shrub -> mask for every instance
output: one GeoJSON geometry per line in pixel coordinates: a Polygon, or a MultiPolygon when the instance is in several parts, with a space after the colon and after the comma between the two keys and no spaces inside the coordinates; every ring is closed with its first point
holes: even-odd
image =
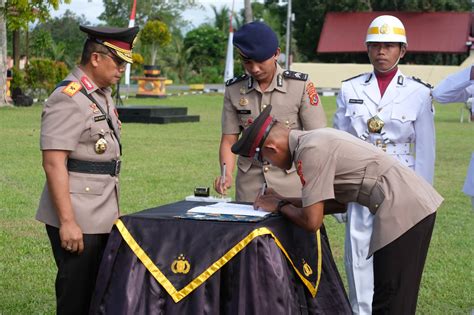
{"type": "Polygon", "coordinates": [[[38,58],[32,58],[26,68],[26,79],[27,87],[31,89],[31,92],[35,98],[42,99],[46,98],[53,90],[58,83],[65,78],[68,73],[68,69],[64,62],[56,62],[50,59],[38,58]]]}

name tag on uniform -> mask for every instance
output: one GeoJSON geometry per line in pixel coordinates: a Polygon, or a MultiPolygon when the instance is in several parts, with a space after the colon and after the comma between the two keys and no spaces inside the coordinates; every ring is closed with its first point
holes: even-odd
{"type": "Polygon", "coordinates": [[[364,101],[361,99],[349,99],[349,103],[354,104],[363,104],[364,101]]]}
{"type": "Polygon", "coordinates": [[[242,115],[246,115],[251,114],[251,110],[237,110],[237,113],[242,115]]]}
{"type": "Polygon", "coordinates": [[[106,116],[104,115],[100,115],[98,116],[94,116],[94,120],[95,122],[102,121],[106,119],[106,116]]]}

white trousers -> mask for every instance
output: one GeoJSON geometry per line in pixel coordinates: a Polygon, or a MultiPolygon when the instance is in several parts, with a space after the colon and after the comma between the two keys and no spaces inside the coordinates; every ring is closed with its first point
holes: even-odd
{"type": "Polygon", "coordinates": [[[353,314],[365,314],[370,315],[372,312],[372,303],[374,287],[373,265],[373,261],[372,257],[367,259],[372,230],[373,220],[374,216],[370,212],[368,208],[356,203],[348,203],[347,218],[345,238],[345,259],[344,259],[349,289],[349,298],[352,308],[353,314]]]}

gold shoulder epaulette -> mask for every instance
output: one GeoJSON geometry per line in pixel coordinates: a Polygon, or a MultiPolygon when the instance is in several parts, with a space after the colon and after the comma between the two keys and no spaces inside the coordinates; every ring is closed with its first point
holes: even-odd
{"type": "Polygon", "coordinates": [[[63,93],[71,97],[81,90],[82,89],[82,85],[79,82],[73,81],[66,86],[62,89],[62,93],[63,93]]]}

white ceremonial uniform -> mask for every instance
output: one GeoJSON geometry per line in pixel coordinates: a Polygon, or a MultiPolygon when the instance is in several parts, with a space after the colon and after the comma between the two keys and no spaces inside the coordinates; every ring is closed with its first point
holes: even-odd
{"type": "MultiPolygon", "coordinates": [[[[433,182],[435,155],[435,142],[434,115],[430,93],[430,88],[420,81],[404,75],[398,70],[381,98],[381,95],[375,73],[366,73],[343,82],[337,98],[337,110],[334,117],[334,127],[348,132],[379,147],[397,159],[403,164],[413,169],[429,183],[433,182]],[[376,115],[385,123],[380,133],[371,133],[368,129],[368,120],[376,115]]],[[[373,216],[367,208],[357,203],[348,203],[345,248],[345,264],[349,287],[349,297],[354,314],[371,314],[374,283],[372,257],[368,258],[369,246],[372,234],[373,216]]]]}
{"type": "MultiPolygon", "coordinates": [[[[474,96],[474,81],[470,78],[471,69],[474,65],[471,66],[448,76],[444,79],[433,89],[432,93],[433,97],[437,102],[442,103],[465,102],[474,96]]],[[[466,179],[464,184],[463,191],[466,195],[471,196],[472,209],[474,210],[474,152],[472,152],[471,158],[467,173],[466,179]]],[[[474,108],[471,107],[471,112],[474,112],[474,108]]]]}

